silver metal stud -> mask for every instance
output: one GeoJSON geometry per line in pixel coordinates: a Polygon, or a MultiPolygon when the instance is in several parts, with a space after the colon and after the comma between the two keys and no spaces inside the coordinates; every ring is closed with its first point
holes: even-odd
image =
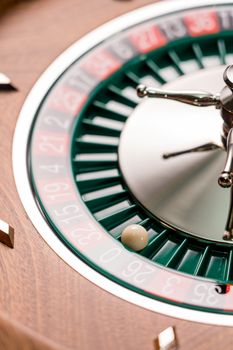
{"type": "Polygon", "coordinates": [[[2,220],[0,220],[0,242],[8,246],[8,247],[13,248],[14,246],[14,229],[7,223],[2,220]]]}
{"type": "Polygon", "coordinates": [[[157,337],[154,342],[154,346],[155,350],[178,350],[178,342],[175,327],[168,327],[168,328],[161,332],[157,337]]]}
{"type": "Polygon", "coordinates": [[[9,77],[4,74],[0,72],[0,91],[8,91],[10,90],[15,91],[17,90],[15,86],[12,83],[9,77]]]}

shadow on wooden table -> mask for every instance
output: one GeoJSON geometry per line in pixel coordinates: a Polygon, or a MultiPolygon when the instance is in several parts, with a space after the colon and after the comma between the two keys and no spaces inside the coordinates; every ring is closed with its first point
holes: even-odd
{"type": "Polygon", "coordinates": [[[24,3],[28,2],[37,1],[35,0],[0,0],[0,18],[3,15],[5,15],[5,13],[11,10],[14,6],[15,5],[19,3],[26,2],[24,3]]]}

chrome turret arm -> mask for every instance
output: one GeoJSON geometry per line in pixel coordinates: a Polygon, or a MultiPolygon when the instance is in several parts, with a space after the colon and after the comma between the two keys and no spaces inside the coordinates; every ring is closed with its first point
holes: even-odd
{"type": "Polygon", "coordinates": [[[220,99],[219,95],[214,95],[210,93],[203,91],[168,91],[151,87],[147,87],[141,84],[137,88],[137,95],[141,98],[145,97],[160,98],[166,99],[173,100],[191,105],[201,107],[215,106],[216,108],[220,108],[221,104],[220,103],[220,99]]]}
{"type": "Polygon", "coordinates": [[[216,150],[221,148],[221,146],[216,144],[212,142],[211,142],[199,146],[188,149],[183,150],[175,152],[169,153],[164,153],[162,157],[165,159],[167,159],[178,156],[183,155],[189,153],[201,152],[210,151],[216,150]]]}

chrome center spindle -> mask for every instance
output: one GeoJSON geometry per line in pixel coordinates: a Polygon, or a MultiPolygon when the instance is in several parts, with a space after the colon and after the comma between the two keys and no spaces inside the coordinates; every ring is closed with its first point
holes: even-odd
{"type": "Polygon", "coordinates": [[[233,65],[226,67],[223,76],[223,78],[226,85],[222,90],[220,94],[220,102],[221,106],[220,111],[224,122],[223,125],[223,133],[222,140],[227,151],[227,155],[225,164],[224,169],[219,177],[218,182],[221,187],[226,188],[231,187],[233,183],[233,172],[232,174],[233,166],[233,128],[232,130],[233,124],[233,65]]]}
{"type": "Polygon", "coordinates": [[[224,123],[223,124],[223,142],[226,142],[228,133],[229,131],[233,126],[233,65],[229,66],[228,66],[224,72],[223,77],[224,81],[226,85],[222,90],[220,94],[221,115],[223,119],[224,123]]]}

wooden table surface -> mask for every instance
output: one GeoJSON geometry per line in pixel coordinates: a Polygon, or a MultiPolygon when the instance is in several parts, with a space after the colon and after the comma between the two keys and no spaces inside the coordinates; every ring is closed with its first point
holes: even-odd
{"type": "Polygon", "coordinates": [[[19,92],[5,92],[0,94],[0,157],[1,161],[0,184],[0,217],[15,228],[15,248],[10,249],[0,244],[0,349],[73,349],[88,350],[93,349],[110,350],[153,350],[153,340],[159,332],[171,325],[176,325],[181,349],[232,349],[233,329],[203,325],[174,319],[148,311],[126,302],[110,294],[91,283],[73,270],[55,254],[36,231],[26,214],[19,199],[14,182],[11,159],[13,134],[19,111],[27,94],[40,75],[53,60],[71,44],[90,30],[111,19],[132,9],[154,2],[147,0],[121,1],[110,0],[36,0],[13,2],[6,11],[1,10],[0,23],[0,71],[8,75],[19,89],[19,92]]]}

